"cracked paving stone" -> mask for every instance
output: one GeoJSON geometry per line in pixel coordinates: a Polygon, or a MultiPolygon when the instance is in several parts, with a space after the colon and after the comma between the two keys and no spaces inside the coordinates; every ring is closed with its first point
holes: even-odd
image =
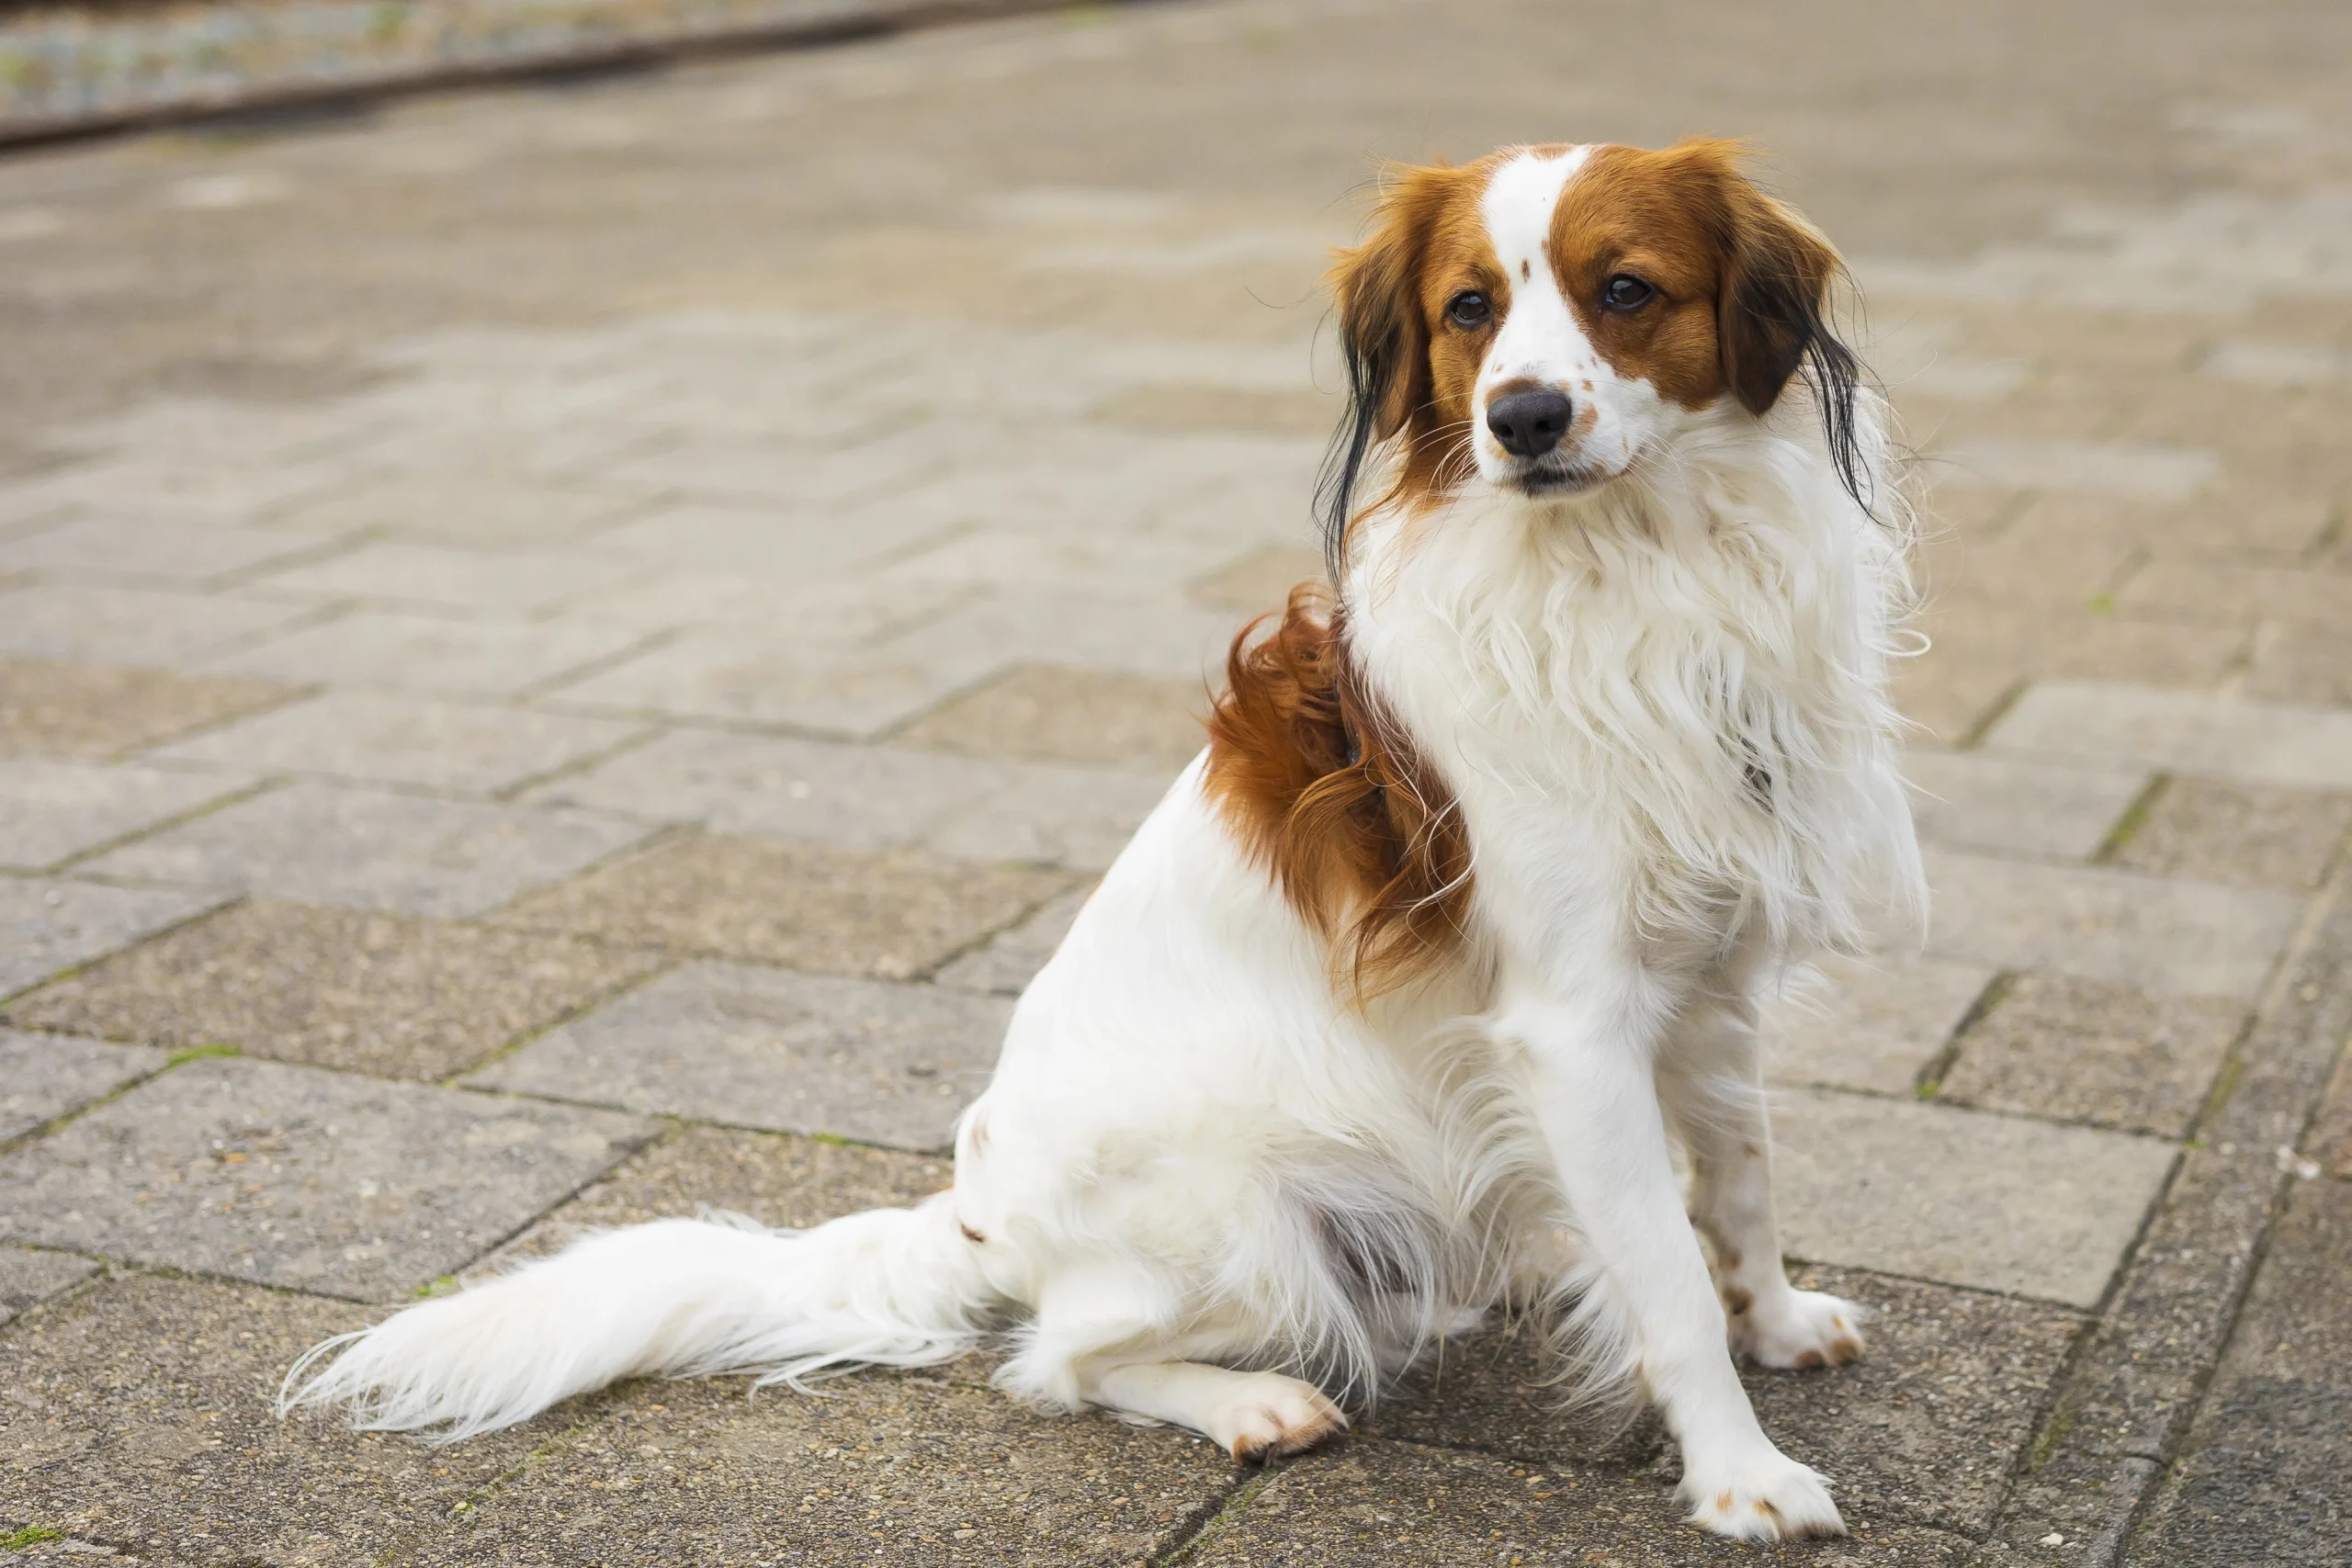
{"type": "Polygon", "coordinates": [[[1612,1568],[1690,1568],[1690,1564],[1780,1562],[1921,1568],[1959,1568],[1974,1545],[1968,1538],[1916,1527],[1857,1524],[1849,1538],[1767,1549],[1708,1537],[1685,1521],[1668,1478],[1544,1469],[1479,1454],[1354,1438],[1331,1451],[1287,1463],[1243,1505],[1212,1522],[1188,1562],[1203,1568],[1277,1568],[1377,1563],[1385,1568],[1462,1568],[1468,1564],[1517,1564],[1545,1568],[1606,1564],[1612,1568]]]}
{"type": "Polygon", "coordinates": [[[2178,1137],[2185,1134],[2248,1014],[2242,1004],[2216,998],[2153,997],[2126,987],[2062,976],[2028,974],[2017,977],[1990,1010],[1963,1033],[1954,1066],[1943,1079],[1939,1098],[1953,1103],[2178,1137]]]}
{"type": "Polygon", "coordinates": [[[25,870],[40,870],[253,786],[251,776],[164,772],[146,768],[27,758],[0,760],[0,865],[25,870]]]}
{"type": "Polygon", "coordinates": [[[0,1518],[12,1528],[38,1525],[168,1561],[238,1568],[261,1562],[336,1568],[440,1537],[452,1507],[519,1462],[561,1417],[447,1448],[431,1448],[401,1434],[358,1434],[324,1418],[277,1421],[271,1405],[285,1371],[313,1343],[353,1326],[350,1305],[217,1280],[124,1275],[14,1325],[0,1339],[0,1518]]]}
{"type": "Polygon", "coordinates": [[[1046,904],[1023,921],[941,968],[936,977],[939,983],[1005,996],[1017,996],[1057,950],[1093,887],[1076,888],[1046,904]]]}
{"type": "Polygon", "coordinates": [[[667,840],[638,854],[528,897],[502,918],[508,924],[573,931],[624,944],[883,979],[915,976],[1023,917],[1069,885],[1067,874],[1031,865],[959,861],[910,852],[849,850],[804,841],[691,835],[667,840]]]}
{"type": "Polygon", "coordinates": [[[1202,718],[1210,699],[1203,683],[1114,671],[1023,665],[929,713],[897,738],[908,745],[1041,761],[1179,770],[1193,760],[1207,742],[1202,718]]]}
{"type": "Polygon", "coordinates": [[[0,1245],[0,1326],[93,1275],[100,1267],[95,1261],[68,1254],[0,1245]]]}
{"type": "Polygon", "coordinates": [[[1833,1087],[1898,1095],[1911,1094],[1920,1072],[1928,1066],[1984,993],[1996,973],[1991,966],[1924,958],[1874,960],[1831,955],[1815,962],[1819,985],[1792,984],[1766,1005],[1767,1075],[1774,1084],[1833,1087]]]}
{"type": "Polygon", "coordinates": [[[190,675],[37,658],[0,658],[0,756],[41,755],[96,760],[290,700],[300,689],[257,679],[190,675]]]}
{"type": "Polygon", "coordinates": [[[775,1388],[752,1396],[740,1378],[639,1385],[620,1395],[619,1407],[551,1447],[476,1507],[428,1562],[622,1565],[921,1563],[1129,1564],[1155,1560],[1222,1498],[1236,1476],[1232,1462],[1209,1442],[1168,1428],[1142,1429],[1093,1412],[1062,1416],[1024,1409],[994,1391],[954,1385],[932,1376],[868,1372],[825,1383],[821,1399],[775,1388]]]}
{"type": "Polygon", "coordinates": [[[398,1077],[436,1080],[473,1066],[518,1035],[547,1025],[658,966],[654,956],[555,934],[266,901],[242,903],[8,1003],[5,1014],[18,1023],[178,1048],[228,1044],[249,1055],[398,1077]]]}
{"type": "Polygon", "coordinates": [[[139,890],[67,881],[29,880],[0,877],[0,998],[59,972],[90,961],[223,902],[228,895],[216,892],[139,890]]]}
{"type": "Polygon", "coordinates": [[[1192,583],[1191,595],[1204,605],[1252,616],[1283,609],[1293,588],[1305,581],[1328,582],[1327,566],[1319,551],[1287,546],[1269,546],[1192,583]]]}
{"type": "Polygon", "coordinates": [[[2247,786],[2190,778],[2168,780],[2138,829],[2111,858],[2117,867],[2155,875],[2195,878],[2217,884],[2315,891],[2352,829],[2352,795],[2247,786]]]}
{"type": "Polygon", "coordinates": [[[51,1120],[103,1097],[141,1077],[161,1069],[168,1060],[164,1053],[137,1046],[0,1028],[0,1143],[19,1136],[51,1120]]]}
{"type": "Polygon", "coordinates": [[[385,1300],[460,1266],[626,1156],[655,1130],[639,1118],[254,1061],[211,1058],[187,1062],[0,1161],[0,1237],[364,1300],[385,1300]]]}
{"type": "Polygon", "coordinates": [[[985,1086],[1012,1007],[1001,998],[941,987],[811,976],[701,962],[673,972],[530,1043],[467,1081],[551,1098],[776,1131],[825,1134],[917,1151],[944,1148],[955,1115],[985,1086]]]}
{"type": "Polygon", "coordinates": [[[2312,1128],[2307,1146],[2310,1153],[2333,1176],[2352,1180],[2352,1051],[2341,1059],[2312,1128]]]}
{"type": "Polygon", "coordinates": [[[2136,770],[2080,767],[1972,752],[1945,752],[1921,750],[1904,759],[1919,834],[1926,840],[1963,848],[2083,858],[2093,853],[2147,784],[2147,773],[2136,770]]]}

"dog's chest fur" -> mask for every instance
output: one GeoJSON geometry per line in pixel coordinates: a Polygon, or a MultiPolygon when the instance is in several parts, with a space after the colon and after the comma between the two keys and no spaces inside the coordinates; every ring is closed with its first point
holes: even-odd
{"type": "Polygon", "coordinates": [[[1383,517],[1364,531],[1348,606],[1356,658],[1453,792],[1472,844],[1480,935],[1540,962],[1544,949],[1633,941],[1650,956],[1718,950],[1733,932],[1757,922],[1781,952],[1854,944],[1869,922],[1863,905],[1904,900],[1917,873],[1883,683],[1890,571],[1899,584],[1899,557],[1850,510],[1792,492],[1781,474],[1734,469],[1683,487],[1677,494],[1539,507],[1498,502],[1463,503],[1436,515],[1383,517]]]}

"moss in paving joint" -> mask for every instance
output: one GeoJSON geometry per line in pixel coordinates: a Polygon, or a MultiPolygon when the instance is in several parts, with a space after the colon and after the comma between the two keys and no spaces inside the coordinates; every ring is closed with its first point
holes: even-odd
{"type": "Polygon", "coordinates": [[[1924,1101],[1937,1098],[1960,1056],[1966,1037],[2006,997],[2018,979],[2016,972],[2005,971],[1996,974],[1970,1005],[1939,1049],[1919,1070],[1914,1081],[1914,1097],[1924,1101]]]}
{"type": "Polygon", "coordinates": [[[2123,812],[2090,858],[2094,863],[2109,863],[2143,829],[2156,806],[2173,781],[2169,773],[2157,773],[2123,812]]]}
{"type": "Polygon", "coordinates": [[[2233,1050],[2225,1059],[2217,1076],[2213,1086],[2198,1117],[2199,1127],[2218,1114],[2234,1095],[2242,1079],[2245,1065],[2245,1056],[2233,1050]]]}
{"type": "Polygon", "coordinates": [[[2069,1404],[2062,1404],[2051,1416],[2036,1437],[2027,1455],[2026,1472],[2029,1475],[2037,1473],[2050,1462],[2071,1432],[2075,1416],[2069,1404]]]}
{"type": "Polygon", "coordinates": [[[14,1551],[24,1550],[35,1545],[65,1539],[62,1531],[39,1526],[32,1526],[19,1529],[5,1538],[0,1538],[0,1550],[14,1551]]]}
{"type": "Polygon", "coordinates": [[[1271,1465],[1240,1483],[1187,1537],[1165,1555],[1153,1560],[1153,1568],[1181,1568],[1196,1561],[1201,1551],[1227,1530],[1255,1499],[1282,1472],[1271,1465]]]}
{"type": "Polygon", "coordinates": [[[186,1063],[202,1059],[241,1057],[241,1048],[233,1044],[224,1043],[210,1043],[173,1052],[166,1060],[165,1067],[175,1067],[186,1063]]]}

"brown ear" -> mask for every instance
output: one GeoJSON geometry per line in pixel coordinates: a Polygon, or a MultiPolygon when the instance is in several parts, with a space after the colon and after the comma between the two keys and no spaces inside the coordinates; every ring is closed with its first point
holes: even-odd
{"type": "Polygon", "coordinates": [[[1355,487],[1371,447],[1397,434],[1430,398],[1429,329],[1419,296],[1421,261],[1440,209],[1458,171],[1442,165],[1393,169],[1375,213],[1374,231],[1364,243],[1340,253],[1326,277],[1336,297],[1349,389],[1349,407],[1334,438],[1317,490],[1317,509],[1324,523],[1328,560],[1336,581],[1355,487]]]}
{"type": "Polygon", "coordinates": [[[1734,170],[1724,184],[1726,256],[1718,302],[1718,334],[1724,378],[1745,407],[1758,416],[1770,411],[1809,355],[1831,345],[1840,357],[1846,353],[1826,329],[1823,312],[1829,286],[1843,265],[1828,242],[1794,212],[1761,192],[1734,170]]]}

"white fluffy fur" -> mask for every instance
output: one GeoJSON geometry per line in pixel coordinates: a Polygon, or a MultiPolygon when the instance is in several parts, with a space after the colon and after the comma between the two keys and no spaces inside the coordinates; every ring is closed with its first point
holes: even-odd
{"type": "MultiPolygon", "coordinates": [[[[791,1235],[683,1220],[599,1235],[490,1284],[408,1309],[289,1376],[288,1404],[345,1404],[369,1425],[461,1436],[509,1424],[618,1377],[746,1368],[790,1378],[852,1361],[910,1365],[956,1356],[1001,1319],[1016,1325],[1003,1386],[1049,1406],[1095,1403],[1195,1427],[1244,1452],[1287,1451],[1340,1423],[1319,1389],[1363,1399],[1435,1339],[1509,1301],[1565,1300],[1603,1378],[1637,1371],[1683,1445],[1686,1495],[1711,1529],[1759,1537],[1841,1528],[1821,1480],[1763,1437],[1732,1370],[1732,1347],[1780,1366],[1859,1346],[1850,1306],[1791,1290],[1779,1264],[1755,1025],[1758,995],[1812,951],[1856,946],[1884,909],[1917,909],[1923,897],[1883,682],[1893,627],[1906,600],[1903,537],[1842,491],[1798,389],[1764,423],[1730,402],[1690,414],[1606,373],[1560,310],[1544,343],[1511,335],[1512,370],[1599,379],[1607,429],[1632,455],[1621,478],[1580,495],[1535,502],[1482,479],[1441,513],[1374,514],[1355,534],[1344,596],[1363,669],[1458,799],[1476,872],[1470,951],[1437,978],[1357,1011],[1335,995],[1327,949],[1238,844],[1192,765],[1137,833],[1017,1007],[991,1086],[960,1122],[953,1193],[791,1235]],[[1718,1254],[1713,1280],[1691,1219],[1718,1254]]],[[[1878,495],[1891,497],[1876,408],[1862,410],[1878,495]]],[[[1548,202],[1561,180],[1515,175],[1548,202]]]]}

